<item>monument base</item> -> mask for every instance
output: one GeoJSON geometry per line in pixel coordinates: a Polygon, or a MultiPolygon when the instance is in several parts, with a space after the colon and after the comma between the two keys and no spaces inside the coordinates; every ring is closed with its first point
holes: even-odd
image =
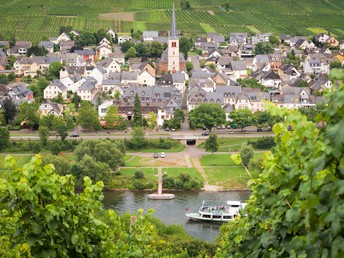
{"type": "Polygon", "coordinates": [[[148,194],[148,199],[157,200],[167,200],[174,199],[175,197],[175,195],[173,194],[160,194],[155,193],[151,194],[148,194]]]}

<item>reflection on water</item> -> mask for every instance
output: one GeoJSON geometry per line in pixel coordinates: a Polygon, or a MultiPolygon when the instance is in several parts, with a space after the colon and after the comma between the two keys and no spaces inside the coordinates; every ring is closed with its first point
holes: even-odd
{"type": "Polygon", "coordinates": [[[148,193],[142,192],[121,191],[119,192],[104,192],[105,197],[103,202],[106,208],[110,208],[121,214],[125,212],[136,213],[139,208],[143,208],[146,211],[152,207],[155,211],[154,216],[158,217],[163,222],[169,225],[174,224],[183,226],[188,234],[201,239],[212,242],[218,235],[221,224],[208,222],[190,222],[185,215],[185,212],[187,208],[191,211],[197,211],[203,200],[207,203],[225,204],[229,200],[237,200],[244,201],[248,199],[250,195],[250,192],[176,192],[176,198],[172,200],[148,200],[148,193]]]}

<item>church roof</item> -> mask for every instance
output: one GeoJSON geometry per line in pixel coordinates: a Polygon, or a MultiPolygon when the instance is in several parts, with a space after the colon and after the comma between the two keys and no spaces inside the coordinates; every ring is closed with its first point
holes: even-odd
{"type": "Polygon", "coordinates": [[[174,39],[177,38],[176,22],[175,13],[174,3],[173,2],[172,18],[171,26],[170,31],[170,38],[174,39]]]}

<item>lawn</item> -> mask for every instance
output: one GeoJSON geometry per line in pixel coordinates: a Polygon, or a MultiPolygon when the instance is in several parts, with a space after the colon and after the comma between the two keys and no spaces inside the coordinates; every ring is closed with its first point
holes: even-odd
{"type": "Polygon", "coordinates": [[[208,177],[209,184],[218,185],[222,186],[226,189],[246,189],[246,185],[248,180],[250,179],[244,168],[241,166],[221,166],[215,167],[205,167],[204,169],[208,177]]]}
{"type": "Polygon", "coordinates": [[[188,168],[178,167],[180,168],[172,167],[165,167],[163,168],[162,169],[163,173],[166,172],[168,176],[173,177],[178,177],[181,173],[185,173],[190,175],[191,177],[199,179],[202,181],[204,181],[203,177],[201,175],[196,168],[188,168]]]}
{"type": "Polygon", "coordinates": [[[141,171],[143,172],[145,177],[149,179],[156,180],[157,180],[157,168],[122,168],[120,170],[120,174],[124,176],[128,176],[132,177],[134,176],[136,171],[141,171]]]}
{"type": "Polygon", "coordinates": [[[208,155],[203,155],[201,159],[200,160],[201,165],[204,166],[231,166],[236,165],[232,159],[231,158],[231,154],[206,154],[208,155]]]}

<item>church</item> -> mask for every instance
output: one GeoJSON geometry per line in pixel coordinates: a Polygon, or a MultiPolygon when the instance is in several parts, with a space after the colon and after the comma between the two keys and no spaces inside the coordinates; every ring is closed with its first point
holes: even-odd
{"type": "Polygon", "coordinates": [[[163,51],[161,58],[158,63],[157,67],[157,71],[158,75],[160,75],[164,73],[174,73],[180,71],[186,71],[186,61],[184,57],[183,53],[179,53],[179,40],[177,34],[175,12],[174,5],[173,3],[172,18],[171,27],[170,29],[168,41],[168,45],[167,49],[163,51]]]}

